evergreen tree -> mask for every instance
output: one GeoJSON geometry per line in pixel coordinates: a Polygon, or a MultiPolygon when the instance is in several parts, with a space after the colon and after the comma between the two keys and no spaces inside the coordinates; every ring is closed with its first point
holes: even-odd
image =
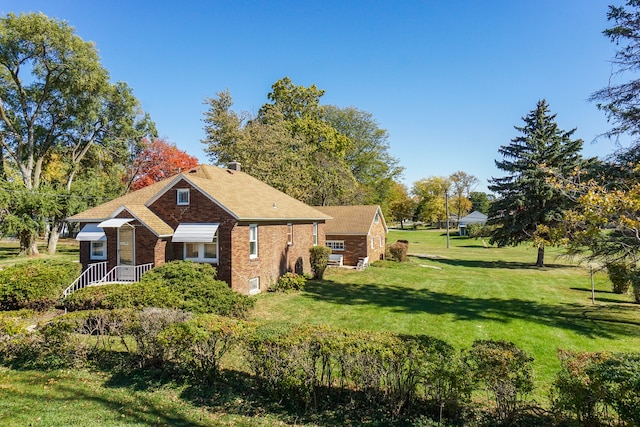
{"type": "Polygon", "coordinates": [[[491,236],[491,242],[500,245],[517,245],[526,241],[531,241],[539,248],[536,265],[540,267],[544,265],[544,250],[546,245],[552,245],[558,243],[564,221],[564,211],[570,207],[571,201],[548,181],[552,174],[569,175],[582,161],[580,153],[583,144],[582,140],[571,138],[576,129],[565,131],[559,129],[555,121],[556,114],[550,114],[548,103],[544,100],[537,102],[537,107],[524,118],[525,126],[514,128],[522,134],[511,140],[511,144],[500,147],[499,152],[503,157],[502,161],[496,160],[496,166],[507,173],[505,177],[491,179],[489,189],[497,194],[498,198],[491,206],[489,224],[497,226],[491,236]]]}

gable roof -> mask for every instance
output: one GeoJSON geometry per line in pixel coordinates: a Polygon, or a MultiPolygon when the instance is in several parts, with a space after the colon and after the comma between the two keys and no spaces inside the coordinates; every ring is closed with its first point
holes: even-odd
{"type": "Polygon", "coordinates": [[[326,221],[325,232],[328,235],[366,235],[370,232],[376,213],[378,214],[386,233],[387,227],[383,215],[378,205],[357,205],[353,206],[318,206],[315,208],[332,217],[333,219],[326,221]]]}
{"type": "Polygon", "coordinates": [[[67,218],[71,222],[94,222],[112,217],[125,209],[159,236],[173,234],[173,229],[148,208],[152,203],[182,180],[189,183],[240,221],[281,220],[328,220],[329,216],[291,197],[243,172],[207,165],[201,165],[195,168],[128,194],[67,218]]]}
{"type": "Polygon", "coordinates": [[[459,221],[462,224],[483,223],[487,221],[488,217],[488,216],[478,211],[473,211],[473,212],[461,218],[459,221]]]}

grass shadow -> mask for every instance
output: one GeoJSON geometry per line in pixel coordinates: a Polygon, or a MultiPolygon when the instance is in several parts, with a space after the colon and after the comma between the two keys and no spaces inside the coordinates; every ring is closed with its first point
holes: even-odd
{"type": "Polygon", "coordinates": [[[446,258],[438,256],[427,256],[416,254],[411,254],[410,257],[421,259],[427,259],[434,262],[451,266],[470,268],[512,269],[537,270],[543,271],[546,269],[571,268],[579,268],[575,266],[564,264],[547,264],[543,267],[538,267],[534,264],[530,263],[519,262],[498,260],[492,261],[478,260],[456,259],[446,258]]]}
{"type": "Polygon", "coordinates": [[[437,315],[449,315],[460,321],[491,321],[505,323],[520,320],[537,323],[552,328],[566,329],[591,338],[600,337],[614,338],[620,336],[640,337],[640,319],[637,315],[637,308],[633,304],[617,305],[613,308],[605,306],[592,306],[577,304],[549,304],[520,299],[482,298],[475,298],[423,289],[416,289],[394,285],[370,283],[366,284],[346,284],[329,281],[309,281],[302,296],[318,301],[352,306],[359,305],[369,305],[407,314],[426,313],[437,315]]]}

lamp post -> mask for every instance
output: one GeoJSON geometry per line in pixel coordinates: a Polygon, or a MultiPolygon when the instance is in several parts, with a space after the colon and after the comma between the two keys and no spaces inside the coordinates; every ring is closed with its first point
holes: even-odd
{"type": "Polygon", "coordinates": [[[449,210],[448,195],[448,191],[445,191],[445,200],[446,220],[446,237],[447,235],[446,246],[448,250],[450,247],[450,234],[449,227],[450,229],[449,218],[449,210]]]}

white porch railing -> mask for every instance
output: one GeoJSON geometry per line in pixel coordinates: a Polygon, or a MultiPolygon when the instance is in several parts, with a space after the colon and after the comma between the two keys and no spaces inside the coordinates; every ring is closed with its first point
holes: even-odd
{"type": "Polygon", "coordinates": [[[103,262],[95,263],[89,265],[87,269],[69,286],[64,290],[63,294],[63,298],[65,298],[73,293],[78,290],[95,283],[99,282],[105,275],[107,271],[107,261],[103,262]]]}
{"type": "Polygon", "coordinates": [[[96,285],[117,282],[125,283],[134,282],[138,282],[143,274],[153,268],[153,263],[149,263],[147,264],[137,265],[135,266],[121,265],[113,267],[96,285]]]}
{"type": "Polygon", "coordinates": [[[68,287],[63,291],[63,299],[78,290],[88,286],[93,286],[102,285],[110,283],[129,283],[138,282],[143,274],[153,268],[153,263],[131,266],[122,265],[113,267],[110,271],[107,272],[107,262],[93,263],[68,287]]]}

